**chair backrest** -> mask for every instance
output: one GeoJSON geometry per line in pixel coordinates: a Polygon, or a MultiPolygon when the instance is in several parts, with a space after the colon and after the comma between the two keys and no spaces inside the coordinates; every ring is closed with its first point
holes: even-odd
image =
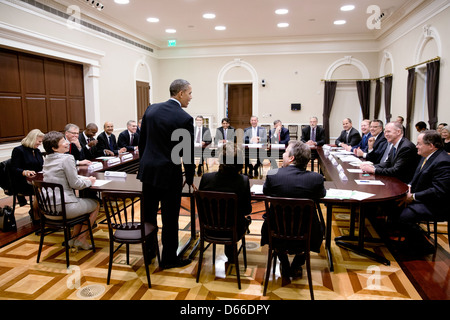
{"type": "Polygon", "coordinates": [[[66,219],[65,202],[63,186],[60,184],[41,181],[32,181],[34,193],[36,197],[41,216],[43,215],[62,218],[64,222],[66,219]],[[60,205],[57,205],[56,196],[59,192],[59,199],[61,199],[60,205]]]}
{"type": "Polygon", "coordinates": [[[195,193],[195,197],[197,205],[198,215],[200,226],[200,232],[207,237],[212,236],[228,237],[232,239],[237,236],[236,226],[237,226],[238,199],[237,194],[227,192],[205,191],[197,190],[195,193]]]}
{"type": "Polygon", "coordinates": [[[305,244],[304,248],[309,251],[309,242],[313,217],[316,209],[316,205],[314,201],[310,199],[292,198],[266,197],[265,201],[266,213],[266,221],[268,225],[269,241],[270,246],[274,241],[278,243],[288,241],[297,241],[304,242],[305,244]]]}
{"type": "Polygon", "coordinates": [[[142,238],[144,235],[144,227],[143,213],[140,207],[142,192],[130,192],[106,191],[102,192],[102,196],[104,207],[109,229],[110,236],[113,236],[115,230],[141,230],[142,238]]]}
{"type": "Polygon", "coordinates": [[[290,134],[296,134],[298,131],[298,125],[288,125],[288,129],[290,134]]]}
{"type": "Polygon", "coordinates": [[[11,180],[10,173],[10,167],[11,159],[8,159],[0,163],[0,186],[4,191],[6,195],[12,195],[13,193],[11,180]]]}

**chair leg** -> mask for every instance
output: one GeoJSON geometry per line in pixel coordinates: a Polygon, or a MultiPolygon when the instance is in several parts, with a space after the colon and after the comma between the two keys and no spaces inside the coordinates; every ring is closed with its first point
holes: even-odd
{"type": "Polygon", "coordinates": [[[70,264],[69,251],[69,246],[68,242],[70,238],[70,228],[66,228],[68,227],[64,228],[64,237],[65,243],[66,261],[67,267],[68,269],[70,264]]]}
{"type": "Polygon", "coordinates": [[[107,285],[111,284],[110,283],[110,281],[111,275],[113,262],[114,248],[114,241],[110,239],[110,250],[109,261],[108,270],[107,281],[107,285]]]}
{"type": "Polygon", "coordinates": [[[217,244],[213,243],[213,258],[212,256],[213,260],[213,266],[215,266],[216,249],[216,245],[217,244]]]}
{"type": "Polygon", "coordinates": [[[198,284],[199,280],[201,269],[203,257],[204,247],[204,242],[202,238],[200,241],[200,252],[198,265],[197,272],[196,282],[197,282],[198,284]]]}
{"type": "Polygon", "coordinates": [[[149,265],[150,261],[148,261],[149,259],[148,254],[146,241],[143,241],[142,244],[142,248],[144,260],[144,262],[146,273],[148,285],[148,288],[151,288],[151,283],[150,276],[149,265]]]}
{"type": "Polygon", "coordinates": [[[126,255],[127,265],[129,265],[129,245],[127,242],[126,247],[126,255]]]}
{"type": "Polygon", "coordinates": [[[437,250],[438,242],[438,235],[437,226],[437,222],[435,219],[434,224],[434,243],[435,251],[437,250]]]}
{"type": "Polygon", "coordinates": [[[264,288],[263,295],[266,296],[266,293],[269,279],[271,267],[272,257],[272,251],[269,247],[268,258],[266,272],[264,283],[264,288]]]}
{"type": "Polygon", "coordinates": [[[44,230],[45,226],[44,223],[41,223],[41,233],[39,246],[37,259],[37,263],[39,263],[40,258],[42,250],[44,240],[44,236],[45,232],[44,233],[45,228],[44,230]]]}
{"type": "Polygon", "coordinates": [[[238,253],[237,244],[234,244],[233,246],[233,250],[235,262],[236,274],[237,275],[238,287],[239,291],[241,288],[240,275],[239,264],[238,257],[238,253]]]}
{"type": "Polygon", "coordinates": [[[242,239],[242,244],[243,252],[244,264],[246,270],[247,268],[247,261],[246,252],[246,248],[245,235],[242,239]]]}
{"type": "Polygon", "coordinates": [[[159,245],[158,246],[158,241],[157,232],[154,232],[154,241],[155,247],[158,263],[159,267],[161,265],[159,245]]]}
{"type": "Polygon", "coordinates": [[[92,229],[92,227],[89,219],[87,220],[89,232],[91,241],[92,249],[95,254],[95,246],[93,234],[92,229]]]}
{"type": "Polygon", "coordinates": [[[306,259],[307,273],[308,281],[310,292],[311,300],[314,300],[313,285],[312,280],[311,269],[310,260],[310,256],[308,252],[306,255],[306,259]]]}

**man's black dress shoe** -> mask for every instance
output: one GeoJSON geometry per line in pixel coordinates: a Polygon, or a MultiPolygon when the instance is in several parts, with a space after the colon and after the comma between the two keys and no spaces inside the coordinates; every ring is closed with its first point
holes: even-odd
{"type": "Polygon", "coordinates": [[[190,264],[193,261],[190,259],[180,259],[178,260],[173,262],[165,263],[161,263],[161,267],[164,269],[177,268],[183,267],[190,264]]]}

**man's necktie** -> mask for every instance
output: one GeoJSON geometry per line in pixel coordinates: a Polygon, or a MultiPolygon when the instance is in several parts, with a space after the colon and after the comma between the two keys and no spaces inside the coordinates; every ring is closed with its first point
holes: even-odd
{"type": "Polygon", "coordinates": [[[420,170],[422,170],[423,167],[427,160],[427,158],[425,158],[421,166],[420,170]]]}
{"type": "Polygon", "coordinates": [[[348,144],[349,132],[347,132],[346,137],[346,144],[348,144]]]}
{"type": "Polygon", "coordinates": [[[392,159],[396,158],[395,157],[396,152],[396,148],[394,146],[393,148],[392,155],[392,159]]]}
{"type": "Polygon", "coordinates": [[[108,137],[109,145],[111,151],[113,151],[113,149],[112,138],[110,137],[108,137]]]}
{"type": "Polygon", "coordinates": [[[315,142],[316,140],[315,128],[312,128],[311,139],[311,140],[315,142]]]}
{"type": "Polygon", "coordinates": [[[130,140],[130,145],[133,146],[133,139],[134,135],[132,134],[131,133],[130,140]]]}
{"type": "Polygon", "coordinates": [[[196,143],[200,143],[200,129],[197,129],[196,143]]]}
{"type": "Polygon", "coordinates": [[[223,136],[224,140],[227,140],[227,129],[225,129],[224,132],[224,138],[223,136]]]}

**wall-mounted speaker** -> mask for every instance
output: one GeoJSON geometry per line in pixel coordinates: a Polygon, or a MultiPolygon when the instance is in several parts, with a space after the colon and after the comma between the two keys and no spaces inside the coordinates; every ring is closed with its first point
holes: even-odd
{"type": "Polygon", "coordinates": [[[301,110],[301,104],[299,103],[292,103],[291,106],[291,110],[293,111],[297,111],[301,110]]]}

